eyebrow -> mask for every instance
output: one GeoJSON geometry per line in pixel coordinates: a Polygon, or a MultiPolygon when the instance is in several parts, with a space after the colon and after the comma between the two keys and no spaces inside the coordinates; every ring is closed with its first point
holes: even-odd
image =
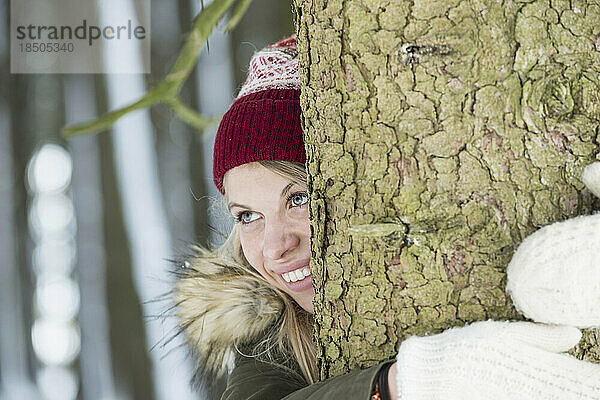
{"type": "MultiPolygon", "coordinates": [[[[294,182],[290,182],[289,184],[284,187],[281,193],[281,197],[287,197],[287,196],[291,189],[295,184],[294,182]]],[[[230,210],[234,207],[236,207],[250,209],[251,207],[241,204],[232,202],[228,204],[228,209],[230,210]]]]}

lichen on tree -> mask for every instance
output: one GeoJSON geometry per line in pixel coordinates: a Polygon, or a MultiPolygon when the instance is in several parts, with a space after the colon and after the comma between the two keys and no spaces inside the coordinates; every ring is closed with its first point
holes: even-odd
{"type": "MultiPolygon", "coordinates": [[[[543,225],[600,209],[600,205],[584,188],[579,176],[584,166],[600,157],[600,1],[526,0],[433,1],[309,0],[296,2],[302,89],[301,99],[308,161],[314,279],[317,286],[315,310],[316,334],[323,378],[371,365],[394,354],[402,339],[413,334],[431,333],[478,320],[520,318],[505,292],[505,268],[522,239],[543,225]]],[[[591,329],[573,354],[600,362],[600,333],[591,329]]]]}

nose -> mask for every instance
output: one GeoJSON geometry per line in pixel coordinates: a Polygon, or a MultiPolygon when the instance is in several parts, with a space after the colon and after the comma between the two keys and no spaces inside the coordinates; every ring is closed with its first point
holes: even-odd
{"type": "Polygon", "coordinates": [[[263,255],[266,259],[277,261],[284,258],[300,244],[300,237],[294,230],[291,224],[282,217],[266,222],[264,230],[263,255]]]}

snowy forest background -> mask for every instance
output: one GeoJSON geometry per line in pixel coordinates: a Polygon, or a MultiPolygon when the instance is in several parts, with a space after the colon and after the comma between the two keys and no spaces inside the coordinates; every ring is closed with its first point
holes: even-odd
{"type": "MultiPolygon", "coordinates": [[[[192,362],[176,340],[163,347],[160,342],[172,333],[172,325],[155,317],[166,305],[152,301],[169,290],[169,259],[185,252],[191,242],[217,242],[229,223],[217,199],[218,195],[211,182],[211,148],[216,125],[202,134],[180,121],[168,108],[160,106],[136,112],[120,120],[109,132],[63,141],[58,133],[63,126],[83,122],[136,99],[170,70],[194,17],[202,7],[201,0],[151,0],[151,75],[42,75],[10,74],[9,43],[9,0],[0,0],[0,15],[5,34],[0,36],[0,271],[0,400],[132,400],[203,399],[202,394],[192,392],[188,385],[192,372],[192,362]]],[[[255,0],[233,33],[224,34],[222,23],[212,35],[193,74],[181,91],[184,101],[204,115],[216,117],[225,111],[244,78],[251,53],[294,32],[290,2],[277,0],[255,0]]],[[[133,0],[122,0],[123,7],[130,7],[133,0]]],[[[131,62],[139,62],[139,55],[131,54],[131,62]]]]}

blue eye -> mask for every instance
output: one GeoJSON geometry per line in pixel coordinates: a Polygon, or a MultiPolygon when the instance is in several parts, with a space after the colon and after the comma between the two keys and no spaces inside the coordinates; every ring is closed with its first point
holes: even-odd
{"type": "Polygon", "coordinates": [[[296,207],[300,207],[308,202],[308,197],[307,193],[303,192],[298,192],[290,195],[288,199],[292,206],[296,207]]]}
{"type": "Polygon", "coordinates": [[[242,223],[243,224],[248,224],[258,219],[258,215],[255,213],[247,211],[243,211],[239,213],[238,213],[236,217],[237,221],[242,223]]]}

